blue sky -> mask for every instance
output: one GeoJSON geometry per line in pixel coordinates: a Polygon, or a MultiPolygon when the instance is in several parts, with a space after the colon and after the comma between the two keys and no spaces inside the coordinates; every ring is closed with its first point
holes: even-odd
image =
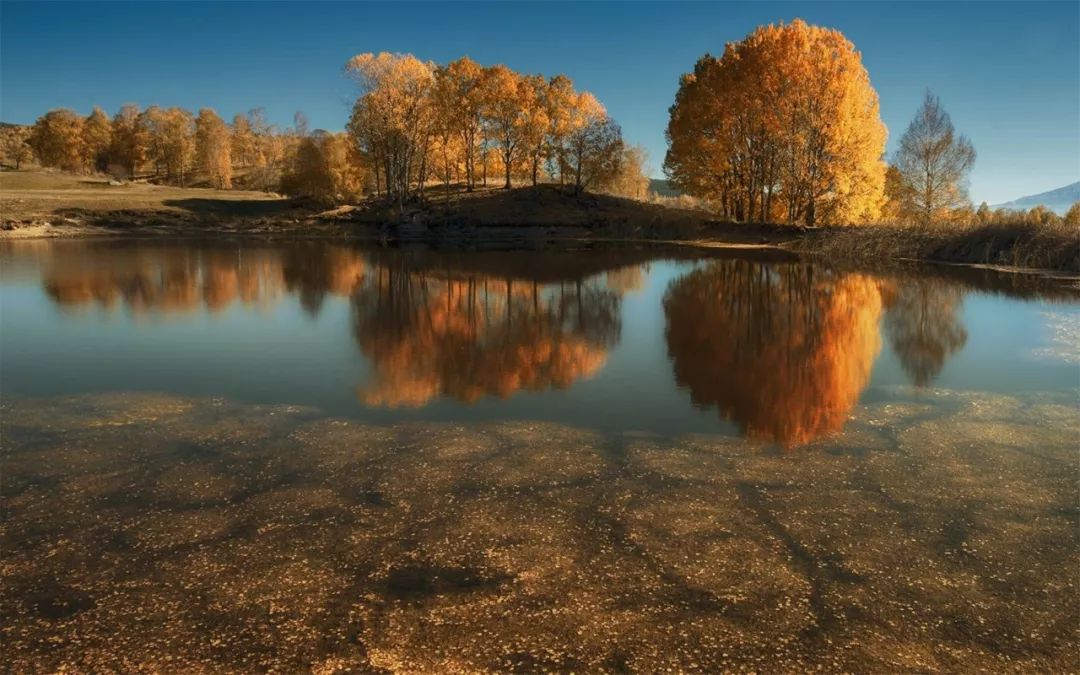
{"type": "Polygon", "coordinates": [[[741,38],[759,24],[797,18],[842,30],[859,48],[881,100],[882,116],[890,131],[890,154],[928,87],[940,96],[959,130],[971,137],[979,155],[971,180],[972,199],[994,203],[1054,188],[1080,179],[1080,2],[900,3],[506,3],[441,4],[263,3],[20,3],[0,2],[0,119],[27,124],[49,108],[70,107],[86,114],[95,103],[112,113],[124,102],[214,108],[224,116],[263,106],[272,122],[288,126],[295,110],[305,111],[313,128],[343,129],[352,92],[340,69],[350,56],[365,51],[400,51],[443,63],[464,54],[486,64],[501,62],[519,71],[568,74],[580,88],[593,91],[622,126],[627,140],[647,147],[658,176],[666,147],[663,135],[678,79],[703,52],[721,53],[725,42],[741,38]]]}

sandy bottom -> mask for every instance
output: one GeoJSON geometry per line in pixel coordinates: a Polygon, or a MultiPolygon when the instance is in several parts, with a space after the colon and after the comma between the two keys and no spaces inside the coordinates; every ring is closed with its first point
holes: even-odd
{"type": "Polygon", "coordinates": [[[844,434],[786,454],[723,437],[612,437],[552,424],[368,426],[289,406],[258,406],[140,394],[6,400],[2,409],[4,521],[2,535],[0,659],[11,672],[57,671],[276,672],[677,671],[1080,671],[1078,420],[1075,398],[1006,397],[932,390],[917,400],[859,408],[844,434]]]}

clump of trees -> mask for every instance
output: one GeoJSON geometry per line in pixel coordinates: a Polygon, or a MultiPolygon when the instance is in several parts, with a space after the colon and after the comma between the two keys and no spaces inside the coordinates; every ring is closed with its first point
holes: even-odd
{"type": "Polygon", "coordinates": [[[345,70],[360,88],[347,129],[360,157],[372,170],[375,190],[401,202],[411,196],[423,197],[426,184],[432,180],[442,183],[448,195],[451,183],[460,183],[467,192],[487,183],[489,174],[500,177],[503,187],[510,188],[515,178],[536,184],[544,177],[557,178],[577,191],[604,186],[620,172],[624,149],[621,130],[593,95],[575,90],[569,78],[519,74],[502,64],[485,67],[465,56],[445,65],[422,61],[411,54],[384,53],[356,55],[346,65],[345,70]]]}
{"type": "Polygon", "coordinates": [[[291,150],[295,154],[300,136],[293,130],[280,132],[266,122],[260,109],[234,117],[234,125],[229,125],[212,109],[202,108],[197,116],[180,107],[164,108],[154,105],[142,110],[134,104],[125,104],[111,119],[97,106],[85,119],[70,109],[51,110],[29,127],[6,126],[1,140],[5,161],[16,168],[35,157],[40,166],[78,173],[107,173],[117,178],[133,178],[140,176],[162,182],[184,186],[190,184],[196,174],[209,185],[221,189],[230,189],[237,168],[246,168],[247,185],[267,190],[277,189],[281,172],[291,150]]]}
{"type": "Polygon", "coordinates": [[[838,31],[796,22],[760,27],[740,41],[728,44],[719,59],[707,54],[697,61],[693,72],[682,77],[667,129],[669,147],[664,164],[665,172],[682,192],[712,201],[723,217],[746,221],[815,225],[826,223],[843,224],[873,221],[880,215],[885,175],[883,156],[887,132],[881,120],[877,95],[855,47],[838,31]]]}
{"type": "Polygon", "coordinates": [[[471,191],[497,177],[507,189],[515,183],[555,180],[578,191],[594,189],[640,197],[645,194],[644,157],[639,149],[626,149],[620,129],[593,94],[577,91],[567,76],[522,75],[503,65],[485,67],[465,57],[442,66],[405,54],[361,54],[348,61],[345,70],[361,90],[344,133],[310,132],[301,113],[290,129],[280,130],[268,124],[260,109],[234,116],[230,125],[213,110],[205,107],[195,115],[181,108],[123,106],[112,119],[97,107],[85,118],[65,108],[43,114],[26,132],[4,131],[2,147],[6,161],[16,165],[34,156],[42,166],[80,173],[99,172],[122,178],[142,177],[185,187],[196,180],[223,190],[237,185],[337,201],[357,198],[368,190],[400,202],[424,196],[428,183],[442,184],[448,198],[453,183],[471,191]]]}
{"type": "Polygon", "coordinates": [[[366,183],[366,173],[358,157],[356,148],[345,133],[333,133],[317,130],[311,134],[301,137],[281,179],[283,193],[339,202],[357,198],[361,195],[366,183]]]}
{"type": "Polygon", "coordinates": [[[886,201],[882,216],[882,221],[907,225],[959,227],[1003,226],[1043,227],[1064,225],[1080,226],[1080,203],[1074,204],[1063,217],[1044,206],[1037,206],[1027,210],[1002,208],[992,209],[984,201],[977,208],[970,202],[967,191],[969,175],[976,158],[975,146],[963,135],[958,133],[938,97],[928,91],[920,108],[901,139],[900,145],[886,175],[885,186],[886,201]]]}

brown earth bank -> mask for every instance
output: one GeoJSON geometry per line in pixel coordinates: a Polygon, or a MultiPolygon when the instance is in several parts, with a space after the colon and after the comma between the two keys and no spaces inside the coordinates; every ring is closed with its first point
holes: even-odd
{"type": "Polygon", "coordinates": [[[771,247],[863,265],[910,260],[995,266],[1017,270],[1080,274],[1080,230],[1066,226],[905,227],[888,225],[811,228],[733,223],[717,220],[708,212],[589,193],[576,195],[557,185],[505,189],[481,189],[473,193],[432,191],[425,202],[400,204],[379,198],[331,209],[311,200],[253,191],[174,187],[145,184],[116,184],[104,179],[43,172],[0,172],[0,239],[106,235],[238,235],[375,239],[386,242],[424,242],[464,248],[532,247],[565,241],[662,241],[702,247],[771,247]]]}

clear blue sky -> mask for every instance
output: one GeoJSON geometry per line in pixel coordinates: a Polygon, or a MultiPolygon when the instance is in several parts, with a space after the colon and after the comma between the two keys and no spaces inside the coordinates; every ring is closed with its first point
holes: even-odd
{"type": "Polygon", "coordinates": [[[95,103],[112,113],[124,102],[214,108],[224,116],[263,106],[273,122],[286,127],[297,109],[306,113],[313,128],[342,129],[352,92],[340,69],[352,54],[369,51],[409,52],[441,63],[465,54],[485,64],[501,62],[519,71],[568,74],[580,88],[593,91],[622,126],[627,140],[647,147],[657,176],[665,153],[664,128],[679,76],[704,52],[721,53],[725,42],[741,38],[759,24],[797,18],[842,30],[860,50],[881,100],[882,117],[890,129],[890,154],[928,87],[938,93],[958,128],[972,139],[979,154],[971,182],[972,199],[994,203],[1080,181],[1080,2],[1051,3],[961,2],[955,3],[548,3],[407,4],[283,3],[0,3],[0,118],[26,124],[50,108],[70,107],[86,114],[95,103]]]}

